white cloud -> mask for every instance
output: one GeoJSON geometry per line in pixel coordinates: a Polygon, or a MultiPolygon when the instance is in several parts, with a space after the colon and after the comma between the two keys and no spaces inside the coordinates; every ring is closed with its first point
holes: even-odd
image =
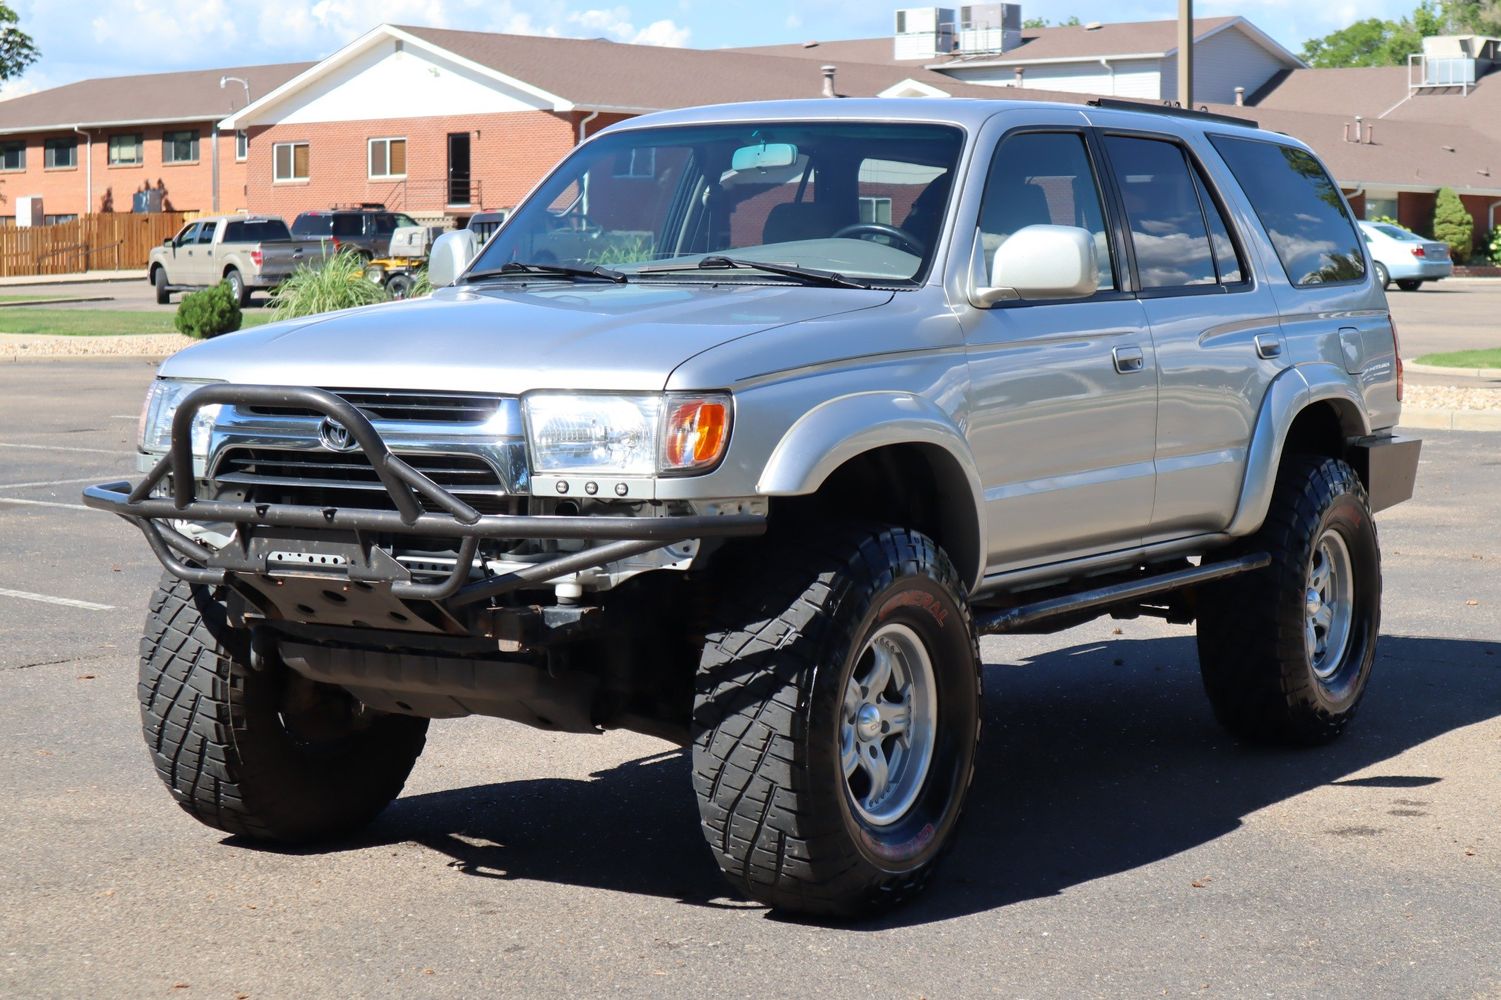
{"type": "Polygon", "coordinates": [[[797,13],[791,13],[786,18],[784,23],[786,28],[790,30],[796,30],[802,27],[803,23],[802,19],[797,13]]]}
{"type": "Polygon", "coordinates": [[[686,45],[691,35],[690,29],[680,26],[670,19],[657,20],[638,30],[634,25],[631,10],[623,5],[608,9],[591,9],[569,14],[566,20],[586,33],[594,33],[619,41],[660,46],[679,47],[686,45]]]}

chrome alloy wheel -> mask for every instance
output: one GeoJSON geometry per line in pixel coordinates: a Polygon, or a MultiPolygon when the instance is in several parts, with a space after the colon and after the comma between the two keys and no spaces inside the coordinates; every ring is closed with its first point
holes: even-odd
{"type": "Polygon", "coordinates": [[[872,826],[887,826],[901,819],[917,800],[931,763],[936,739],[937,708],[936,687],[931,657],[918,635],[908,626],[892,622],[875,631],[862,650],[846,687],[841,714],[840,737],[841,760],[849,803],[857,815],[872,826]]]}
{"type": "Polygon", "coordinates": [[[1311,558],[1305,594],[1305,645],[1310,665],[1319,680],[1330,680],[1342,667],[1350,637],[1354,610],[1354,579],[1352,559],[1347,545],[1338,531],[1328,528],[1318,540],[1311,558]]]}

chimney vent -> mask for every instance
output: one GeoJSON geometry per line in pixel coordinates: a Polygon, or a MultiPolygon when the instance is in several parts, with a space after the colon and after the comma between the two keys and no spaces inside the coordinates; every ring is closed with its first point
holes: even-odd
{"type": "Polygon", "coordinates": [[[1358,144],[1364,142],[1363,129],[1363,117],[1357,114],[1354,118],[1354,142],[1358,144]]]}
{"type": "Polygon", "coordinates": [[[823,76],[822,95],[827,98],[833,98],[838,96],[835,89],[835,82],[836,66],[832,65],[825,65],[821,67],[823,76]]]}
{"type": "Polygon", "coordinates": [[[1236,86],[1234,89],[1234,104],[1237,106],[1244,106],[1245,90],[1245,86],[1236,86]]]}

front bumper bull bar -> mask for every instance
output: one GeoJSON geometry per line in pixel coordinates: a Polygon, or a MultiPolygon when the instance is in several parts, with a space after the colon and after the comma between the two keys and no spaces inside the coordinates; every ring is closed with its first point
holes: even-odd
{"type": "Polygon", "coordinates": [[[265,572],[249,555],[249,532],[239,532],[237,542],[215,550],[186,536],[167,522],[184,520],[368,535],[382,533],[459,539],[457,557],[450,575],[434,583],[416,582],[393,559],[349,566],[349,578],[369,583],[389,583],[394,598],[442,601],[459,608],[520,588],[621,560],[679,542],[698,539],[757,536],[766,532],[765,516],[741,514],[640,517],[619,516],[483,515],[391,452],[365,413],[330,391],[309,387],[209,384],[185,396],[173,418],[170,451],[134,486],[124,480],[93,485],[82,491],[85,505],[121,516],[138,526],[165,569],[189,583],[222,585],[230,574],[265,572]],[[322,414],[347,430],[374,470],[393,503],[395,510],[197,499],[192,443],[192,422],[203,406],[222,405],[306,408],[322,414]],[[583,540],[603,544],[466,584],[481,538],[583,540]],[[151,496],[170,474],[172,497],[151,496]],[[441,511],[428,512],[421,503],[424,498],[441,511]]]}

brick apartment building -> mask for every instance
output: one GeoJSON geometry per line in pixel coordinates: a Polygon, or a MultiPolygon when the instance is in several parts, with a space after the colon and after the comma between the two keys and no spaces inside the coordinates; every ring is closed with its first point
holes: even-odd
{"type": "Polygon", "coordinates": [[[246,104],[246,85],[252,95],[271,89],[308,67],[306,63],[88,80],[0,102],[0,221],[14,222],[17,199],[40,196],[46,221],[61,221],[92,212],[131,212],[133,196],[147,187],[155,191],[160,209],[195,212],[234,211],[246,208],[247,151],[241,138],[218,129],[218,120],[246,104]],[[225,76],[234,77],[222,89],[218,81],[225,76]]]}

